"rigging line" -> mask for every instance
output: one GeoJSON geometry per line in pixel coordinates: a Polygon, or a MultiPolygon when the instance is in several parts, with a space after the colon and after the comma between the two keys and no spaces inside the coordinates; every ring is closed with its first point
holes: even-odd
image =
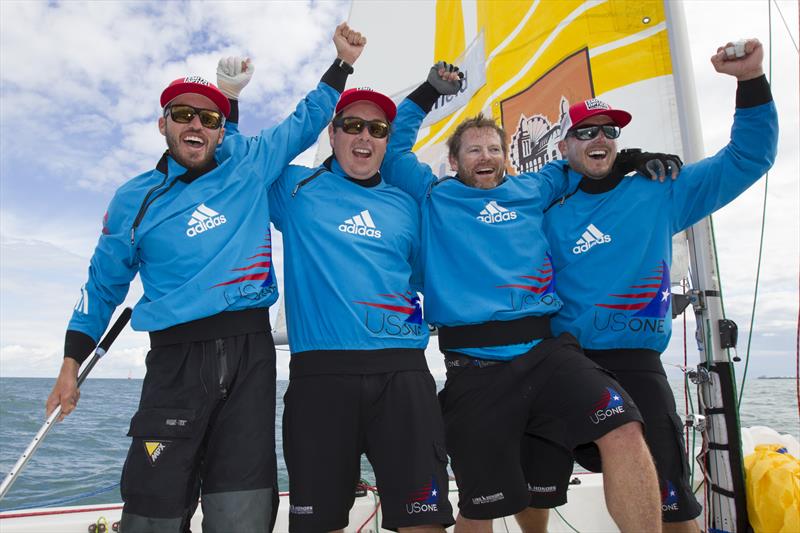
{"type": "Polygon", "coordinates": [[[795,42],[794,37],[791,32],[787,22],[781,10],[777,0],[773,0],[776,8],[783,22],[790,39],[796,51],[800,51],[798,48],[798,44],[795,42]]]}
{"type": "MultiPolygon", "coordinates": [[[[796,382],[796,390],[797,400],[798,416],[800,419],[800,269],[798,269],[798,315],[796,331],[796,374],[795,378],[796,382]]],[[[800,27],[800,11],[798,14],[798,23],[800,27]]],[[[798,101],[800,101],[800,94],[798,94],[798,101]]]]}
{"type": "Polygon", "coordinates": [[[570,524],[557,508],[552,509],[559,517],[572,531],[576,533],[581,533],[577,529],[570,524]]]}
{"type": "Polygon", "coordinates": [[[37,508],[56,507],[60,506],[65,503],[70,503],[107,492],[119,487],[120,483],[118,481],[117,483],[88,492],[69,497],[42,503],[35,503],[13,508],[8,508],[0,509],[0,512],[17,511],[37,508]]]}
{"type": "MultiPolygon", "coordinates": [[[[765,225],[768,195],[769,175],[769,171],[767,171],[764,180],[764,192],[762,210],[759,249],[757,259],[757,266],[753,298],[745,359],[745,363],[737,405],[737,411],[741,408],[746,380],[747,373],[749,366],[752,340],[757,302],[764,243],[765,225]]],[[[768,81],[771,85],[773,75],[772,48],[773,38],[771,10],[772,2],[768,0],[768,15],[769,19],[768,28],[768,43],[769,47],[768,62],[768,81]]]]}
{"type": "MultiPolygon", "coordinates": [[[[686,310],[682,313],[683,331],[683,347],[684,359],[683,364],[685,370],[688,364],[687,334],[687,325],[686,310]]],[[[684,369],[684,390],[685,416],[688,416],[689,412],[689,397],[688,374],[684,369]]],[[[685,452],[688,458],[689,454],[689,427],[684,423],[685,441],[685,452]]],[[[681,281],[682,291],[685,296],[686,293],[686,285],[683,279],[681,281]]],[[[693,481],[693,477],[690,481],[693,481]]]]}
{"type": "MultiPolygon", "coordinates": [[[[797,405],[798,411],[798,416],[800,419],[800,290],[798,290],[798,316],[796,332],[796,382],[797,405]]],[[[800,289],[800,269],[798,272],[798,289],[800,289]]]]}

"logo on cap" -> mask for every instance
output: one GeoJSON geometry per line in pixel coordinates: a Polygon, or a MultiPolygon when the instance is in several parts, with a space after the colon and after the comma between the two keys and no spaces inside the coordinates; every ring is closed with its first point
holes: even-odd
{"type": "Polygon", "coordinates": [[[607,110],[611,109],[609,105],[602,101],[598,99],[594,99],[585,100],[585,106],[587,110],[591,110],[600,109],[607,110]]]}
{"type": "Polygon", "coordinates": [[[205,79],[199,76],[193,75],[195,76],[188,76],[183,79],[184,84],[185,83],[195,83],[207,86],[211,86],[211,83],[205,79]]]}

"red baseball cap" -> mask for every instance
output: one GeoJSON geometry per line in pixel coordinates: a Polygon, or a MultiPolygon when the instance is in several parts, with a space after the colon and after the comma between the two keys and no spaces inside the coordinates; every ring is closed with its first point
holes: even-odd
{"type": "Polygon", "coordinates": [[[615,124],[621,128],[625,127],[632,119],[631,114],[623,110],[614,109],[606,103],[598,99],[593,98],[572,105],[564,116],[561,121],[560,140],[564,140],[568,131],[590,117],[600,115],[604,115],[610,118],[615,124]]]}
{"type": "Polygon", "coordinates": [[[374,91],[368,87],[347,89],[342,93],[334,111],[338,114],[341,110],[354,103],[360,101],[368,101],[378,106],[385,113],[387,120],[391,123],[395,118],[397,111],[396,106],[392,100],[387,96],[381,93],[374,91]]]}
{"type": "Polygon", "coordinates": [[[160,99],[160,103],[163,109],[179,95],[189,93],[199,94],[208,98],[213,102],[227,119],[230,112],[230,104],[227,97],[213,84],[199,76],[188,76],[172,81],[162,93],[160,99]]]}

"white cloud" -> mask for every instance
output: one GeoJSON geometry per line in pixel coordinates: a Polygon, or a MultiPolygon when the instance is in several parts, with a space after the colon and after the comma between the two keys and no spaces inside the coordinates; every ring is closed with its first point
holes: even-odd
{"type": "MultiPolygon", "coordinates": [[[[0,186],[3,190],[0,222],[0,374],[54,375],[60,361],[64,329],[98,234],[103,210],[116,186],[151,167],[165,148],[156,126],[160,93],[168,81],[193,72],[213,80],[219,56],[249,55],[257,69],[241,100],[243,124],[267,125],[288,114],[305,92],[313,87],[335,54],[329,40],[335,24],[347,17],[348,2],[274,1],[218,2],[0,2],[0,186]]],[[[782,135],[778,158],[770,179],[764,261],[753,343],[754,363],[770,370],[789,369],[797,314],[796,278],[800,253],[798,176],[800,172],[797,55],[774,11],[773,91],[781,113],[782,135]]],[[[706,153],[713,153],[727,142],[733,110],[732,98],[734,82],[714,72],[707,60],[718,44],[752,34],[767,42],[766,10],[762,2],[736,2],[736,9],[721,10],[718,2],[692,1],[685,5],[706,153]]],[[[760,183],[714,216],[727,311],[739,323],[741,343],[745,343],[752,301],[763,187],[760,183]]],[[[98,367],[98,375],[140,375],[147,338],[127,331],[116,343],[113,356],[98,367]]],[[[429,365],[439,379],[445,374],[434,340],[428,350],[429,365]]],[[[797,20],[797,2],[783,0],[778,3],[788,20],[797,20]]],[[[385,66],[408,59],[402,42],[385,66]]],[[[278,353],[279,377],[287,377],[288,356],[278,353]]],[[[678,360],[681,343],[674,343],[665,357],[678,360]]],[[[299,157],[298,162],[311,164],[313,151],[299,157]]],[[[130,300],[142,291],[138,285],[133,288],[130,300]]],[[[280,247],[276,244],[276,264],[280,264],[280,247]]],[[[369,82],[379,87],[383,79],[369,82]]]]}
{"type": "Polygon", "coordinates": [[[154,126],[144,136],[139,130],[142,123],[154,124],[159,112],[158,96],[169,81],[193,72],[214,81],[217,60],[224,55],[250,55],[256,63],[256,75],[246,94],[248,105],[269,117],[282,117],[306,91],[313,86],[335,54],[330,39],[336,23],[345,15],[342,3],[282,2],[214,2],[210,3],[154,2],[122,2],[4,3],[0,42],[4,51],[2,66],[2,150],[20,161],[35,159],[54,175],[88,189],[112,188],[151,165],[156,146],[165,144],[154,126]],[[30,39],[40,33],[39,28],[47,28],[47,39],[30,39]],[[48,158],[40,159],[42,147],[47,147],[48,158]]]}

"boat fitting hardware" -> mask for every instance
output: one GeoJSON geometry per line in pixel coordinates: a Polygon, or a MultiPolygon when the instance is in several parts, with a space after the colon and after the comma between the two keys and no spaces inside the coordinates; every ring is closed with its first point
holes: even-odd
{"type": "Polygon", "coordinates": [[[696,385],[707,383],[711,381],[710,374],[707,368],[703,366],[699,366],[694,370],[688,370],[687,374],[690,381],[696,385]]]}
{"type": "Polygon", "coordinates": [[[691,413],[686,416],[685,422],[685,426],[694,430],[703,433],[706,429],[706,417],[703,415],[691,413]]]}

